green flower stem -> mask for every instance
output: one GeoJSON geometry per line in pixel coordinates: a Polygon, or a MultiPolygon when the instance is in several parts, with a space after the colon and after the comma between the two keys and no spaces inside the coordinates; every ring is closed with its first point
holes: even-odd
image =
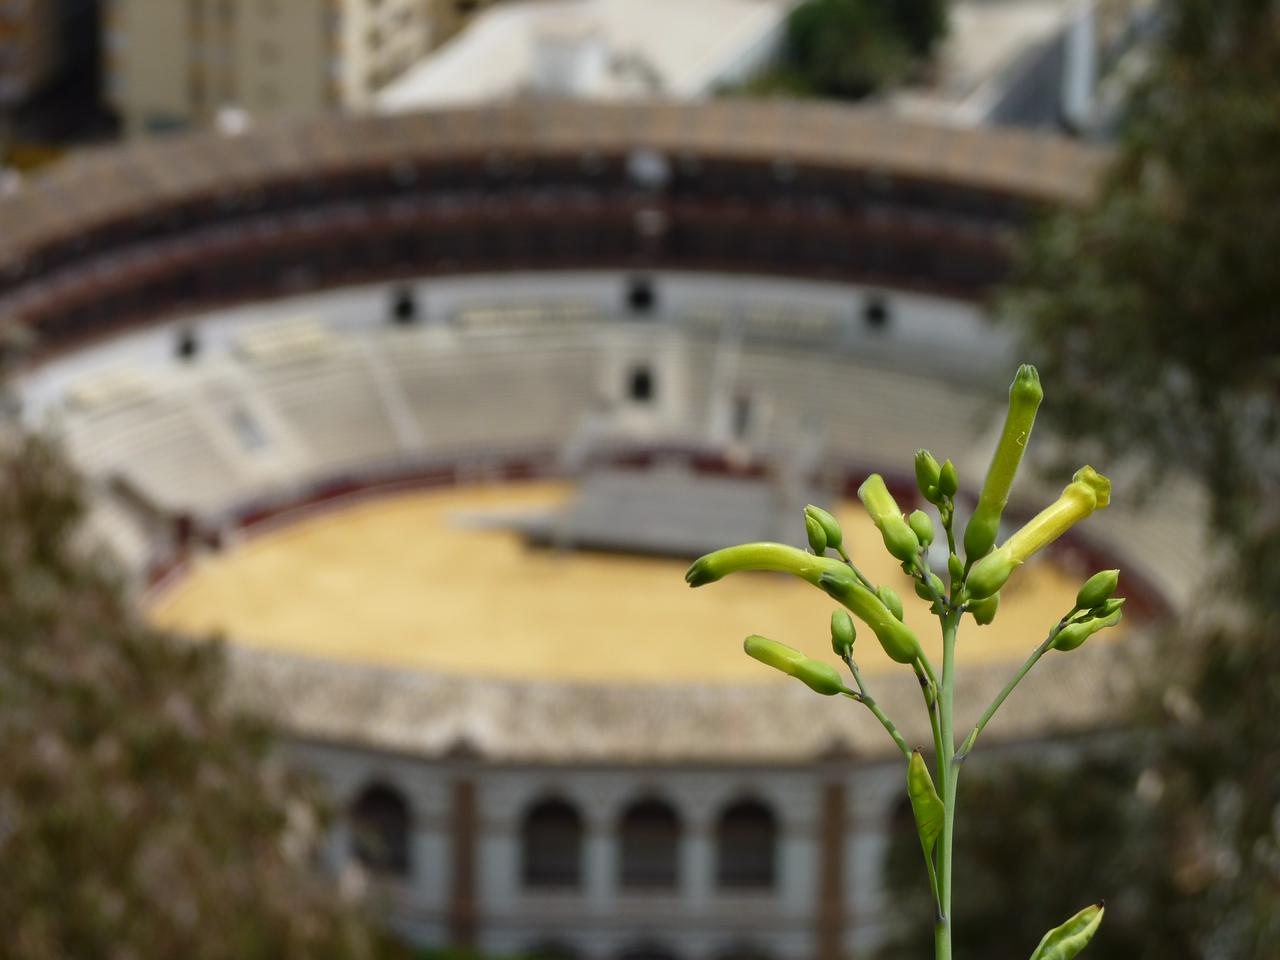
{"type": "Polygon", "coordinates": [[[862,573],[856,566],[842,546],[840,546],[837,551],[842,561],[847,564],[859,581],[870,591],[875,592],[876,588],[862,573]]]}
{"type": "Polygon", "coordinates": [[[1051,647],[1059,632],[1069,621],[1071,614],[1061,619],[1052,629],[1044,641],[1036,648],[989,706],[965,740],[955,758],[957,764],[963,763],[974,747],[978,737],[1011,693],[1038,661],[1051,647]]]}
{"type": "Polygon", "coordinates": [[[953,846],[955,813],[959,766],[955,761],[955,749],[953,728],[955,672],[955,645],[960,612],[946,612],[940,616],[943,636],[944,652],[942,683],[939,695],[941,738],[941,754],[939,766],[944,772],[940,794],[944,807],[944,822],[937,848],[941,916],[935,926],[935,960],[951,960],[951,910],[953,846]]]}
{"type": "Polygon", "coordinates": [[[944,781],[945,773],[943,766],[943,743],[939,709],[939,685],[931,667],[928,666],[922,657],[913,664],[925,700],[934,742],[935,756],[939,782],[944,781]]]}
{"type": "Polygon", "coordinates": [[[858,690],[856,694],[851,693],[846,695],[866,706],[891,736],[905,757],[910,759],[912,753],[911,749],[895,725],[867,692],[856,663],[852,657],[846,657],[845,661],[853,675],[858,690]]]}

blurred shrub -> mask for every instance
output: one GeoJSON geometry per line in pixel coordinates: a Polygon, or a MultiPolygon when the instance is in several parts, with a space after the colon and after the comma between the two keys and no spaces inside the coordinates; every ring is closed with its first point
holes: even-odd
{"type": "Polygon", "coordinates": [[[250,960],[254,958],[355,958],[369,956],[370,944],[361,920],[326,887],[313,867],[320,826],[310,797],[270,755],[267,731],[224,703],[225,667],[218,647],[177,642],[140,622],[107,563],[87,553],[78,534],[83,507],[80,486],[53,449],[41,440],[8,437],[0,447],[0,880],[0,920],[4,956],[16,960],[151,960],[250,960]]]}

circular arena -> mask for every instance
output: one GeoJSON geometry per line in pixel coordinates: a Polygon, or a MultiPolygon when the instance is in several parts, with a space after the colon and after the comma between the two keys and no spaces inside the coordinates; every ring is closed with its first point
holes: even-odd
{"type": "MultiPolygon", "coordinates": [[[[91,482],[94,530],[116,550],[155,622],[192,635],[228,635],[238,696],[279,720],[290,755],[319,774],[341,811],[328,858],[376,887],[399,930],[424,943],[604,960],[845,957],[875,947],[890,925],[879,874],[890,825],[903,800],[899,765],[869,718],[771,678],[738,651],[741,636],[758,630],[821,655],[830,606],[813,592],[762,574],[691,594],[680,577],[689,556],[740,539],[804,540],[799,508],[810,499],[834,506],[874,576],[896,575],[849,498],[868,470],[883,472],[903,503],[912,502],[911,457],[920,445],[954,459],[970,483],[984,471],[1014,360],[1007,334],[986,321],[987,297],[1009,270],[1012,238],[1038,212],[1088,198],[1102,157],[1054,138],[985,130],[931,129],[832,106],[730,102],[615,106],[548,103],[386,118],[339,119],[114,148],[73,160],[0,202],[0,305],[24,417],[57,431],[91,482]]],[[[1182,603],[1188,589],[1178,555],[1192,539],[1193,494],[1171,493],[1156,516],[1118,498],[1104,532],[1072,536],[1027,575],[994,624],[964,638],[962,703],[986,702],[1091,570],[1122,563],[1139,630],[1182,603]]],[[[1039,667],[990,728],[993,749],[1050,753],[1107,736],[1119,689],[1099,645],[1039,667]]],[[[863,648],[878,698],[918,743],[929,740],[915,679],[863,648]]],[[[1033,510],[1049,489],[1026,479],[1015,512],[1033,510]]]]}

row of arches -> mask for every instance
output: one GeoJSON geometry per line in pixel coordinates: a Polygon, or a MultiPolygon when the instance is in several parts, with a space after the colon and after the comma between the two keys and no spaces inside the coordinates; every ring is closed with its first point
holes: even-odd
{"type": "MultiPolygon", "coordinates": [[[[577,807],[564,797],[546,797],[532,804],[520,819],[520,879],[524,887],[535,890],[574,890],[584,883],[585,819],[577,807]]],[[[660,797],[643,797],[622,810],[617,826],[619,886],[624,890],[643,891],[675,890],[680,882],[680,850],[683,826],[675,808],[660,797]]],[[[777,871],[778,823],[771,808],[757,799],[745,798],[728,803],[714,820],[715,883],[720,890],[769,890],[775,886],[777,871]]],[[[406,877],[411,871],[412,818],[408,803],[399,791],[382,783],[367,787],[352,804],[350,820],[353,853],[358,861],[373,873],[406,877]]]]}

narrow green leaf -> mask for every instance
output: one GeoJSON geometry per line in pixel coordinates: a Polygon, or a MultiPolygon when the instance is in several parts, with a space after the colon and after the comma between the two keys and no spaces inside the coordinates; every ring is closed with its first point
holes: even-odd
{"type": "Polygon", "coordinates": [[[1098,903],[1085,908],[1060,926],[1049,931],[1042,940],[1030,960],[1071,960],[1084,950],[1097,930],[1102,920],[1104,912],[1104,904],[1098,903]]]}
{"type": "Polygon", "coordinates": [[[912,753],[908,768],[908,794],[919,834],[926,858],[930,856],[943,827],[945,814],[944,806],[938,794],[921,753],[917,750],[912,753]]]}

